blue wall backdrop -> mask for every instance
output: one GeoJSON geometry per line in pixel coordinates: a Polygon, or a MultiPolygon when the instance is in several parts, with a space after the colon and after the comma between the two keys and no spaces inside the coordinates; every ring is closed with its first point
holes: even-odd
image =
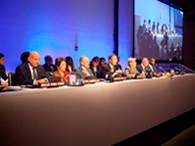
{"type": "Polygon", "coordinates": [[[120,59],[120,65],[121,63],[123,67],[123,71],[124,71],[126,66],[127,66],[127,62],[128,58],[133,56],[133,18],[134,14],[133,9],[133,0],[119,0],[119,49],[118,47],[119,52],[118,52],[120,59]]]}
{"type": "MultiPolygon", "coordinates": [[[[83,55],[87,55],[91,60],[96,54],[100,57],[105,57],[107,61],[107,57],[112,53],[114,44],[113,40],[114,12],[114,0],[0,0],[0,52],[5,55],[5,65],[7,72],[16,70],[14,69],[21,63],[20,58],[21,54],[25,51],[38,51],[41,56],[40,64],[44,64],[44,55],[52,55],[53,60],[57,57],[61,57],[72,56],[76,67],[79,67],[79,58],[83,55]],[[77,37],[78,51],[75,51],[76,36],[77,37]]],[[[125,36],[124,44],[121,48],[122,52],[119,52],[122,62],[129,56],[130,43],[125,41],[130,37],[125,36]]],[[[123,31],[127,28],[129,29],[126,25],[123,31]]]]}

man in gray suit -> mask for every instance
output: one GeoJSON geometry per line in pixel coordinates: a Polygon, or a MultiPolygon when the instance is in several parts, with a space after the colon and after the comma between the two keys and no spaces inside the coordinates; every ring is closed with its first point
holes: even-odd
{"type": "Polygon", "coordinates": [[[90,68],[89,67],[90,63],[88,58],[86,56],[82,56],[80,59],[80,65],[82,65],[78,68],[76,68],[76,74],[77,78],[84,79],[93,79],[94,77],[94,76],[90,68]]]}

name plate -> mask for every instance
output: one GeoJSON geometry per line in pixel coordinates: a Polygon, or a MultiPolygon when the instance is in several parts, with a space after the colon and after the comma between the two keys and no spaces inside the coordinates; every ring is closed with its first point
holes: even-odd
{"type": "Polygon", "coordinates": [[[128,79],[125,77],[115,77],[114,76],[113,81],[122,81],[128,79]]]}
{"type": "Polygon", "coordinates": [[[66,84],[63,82],[51,82],[49,83],[41,83],[39,87],[41,88],[46,87],[53,87],[64,86],[66,84]]]}
{"type": "Polygon", "coordinates": [[[90,79],[88,80],[84,80],[84,84],[91,84],[95,83],[100,82],[100,79],[90,79]]]}

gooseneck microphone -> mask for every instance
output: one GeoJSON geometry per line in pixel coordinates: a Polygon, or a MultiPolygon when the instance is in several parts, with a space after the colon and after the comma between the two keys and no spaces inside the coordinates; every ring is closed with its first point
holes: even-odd
{"type": "Polygon", "coordinates": [[[161,67],[163,66],[159,66],[159,69],[163,71],[163,73],[165,73],[166,75],[167,71],[166,70],[161,67]]]}

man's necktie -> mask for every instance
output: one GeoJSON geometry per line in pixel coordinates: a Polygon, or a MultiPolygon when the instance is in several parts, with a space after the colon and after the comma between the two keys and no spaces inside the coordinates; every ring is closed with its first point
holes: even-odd
{"type": "Polygon", "coordinates": [[[86,67],[85,69],[86,75],[89,76],[91,75],[89,73],[86,67]]]}
{"type": "Polygon", "coordinates": [[[114,72],[114,67],[111,67],[111,71],[114,72]]]}
{"type": "Polygon", "coordinates": [[[35,81],[36,79],[37,81],[38,77],[36,73],[36,69],[37,68],[33,67],[33,75],[35,81]]]}

